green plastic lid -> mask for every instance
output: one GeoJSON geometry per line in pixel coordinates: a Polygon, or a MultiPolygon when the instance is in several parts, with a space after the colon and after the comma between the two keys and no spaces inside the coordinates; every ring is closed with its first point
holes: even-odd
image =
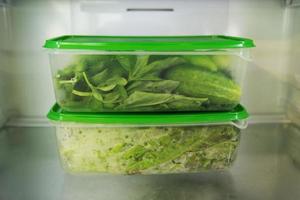
{"type": "Polygon", "coordinates": [[[84,123],[105,124],[142,125],[153,125],[170,124],[174,125],[179,124],[190,124],[213,123],[220,123],[236,121],[241,121],[247,119],[249,115],[243,106],[240,105],[236,106],[234,110],[226,112],[187,112],[165,113],[89,113],[69,112],[65,111],[56,103],[51,109],[47,115],[48,119],[59,122],[75,122],[84,123]]]}
{"type": "Polygon", "coordinates": [[[218,35],[196,36],[87,36],[71,35],[67,35],[46,40],[44,47],[51,49],[77,49],[92,50],[115,51],[200,51],[214,49],[243,48],[250,48],[255,46],[253,40],[245,38],[218,35]]]}

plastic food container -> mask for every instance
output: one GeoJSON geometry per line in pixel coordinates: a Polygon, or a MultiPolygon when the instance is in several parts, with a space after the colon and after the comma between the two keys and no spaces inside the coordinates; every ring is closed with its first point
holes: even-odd
{"type": "Polygon", "coordinates": [[[55,123],[59,151],[63,167],[67,172],[74,173],[102,173],[125,174],[146,174],[179,173],[197,172],[205,170],[222,170],[230,167],[234,160],[236,155],[236,151],[240,140],[240,129],[245,128],[247,124],[246,119],[248,115],[245,109],[241,106],[237,106],[233,111],[227,112],[217,112],[211,113],[207,112],[199,113],[194,112],[188,113],[145,113],[141,114],[129,113],[105,113],[101,114],[91,113],[73,113],[62,110],[59,105],[55,105],[48,114],[48,118],[55,123]]]}
{"type": "Polygon", "coordinates": [[[6,162],[7,155],[8,151],[8,147],[7,143],[8,145],[7,136],[7,131],[5,129],[1,129],[3,130],[0,130],[0,172],[3,166],[6,162]]]}
{"type": "Polygon", "coordinates": [[[146,112],[169,111],[229,111],[239,103],[242,92],[241,87],[244,77],[245,67],[249,58],[249,49],[254,46],[253,41],[245,38],[222,36],[167,36],[163,37],[131,36],[64,36],[47,40],[44,46],[49,52],[56,98],[59,105],[65,110],[73,112],[146,112]]]}
{"type": "Polygon", "coordinates": [[[300,89],[296,88],[291,88],[290,93],[290,95],[287,107],[287,115],[290,121],[296,125],[300,127],[300,103],[299,105],[300,99],[300,89]]]}
{"type": "Polygon", "coordinates": [[[287,152],[292,161],[294,162],[297,167],[300,167],[300,153],[299,155],[300,149],[299,143],[300,141],[300,128],[297,126],[293,125],[289,125],[287,131],[287,141],[286,146],[287,152]]]}

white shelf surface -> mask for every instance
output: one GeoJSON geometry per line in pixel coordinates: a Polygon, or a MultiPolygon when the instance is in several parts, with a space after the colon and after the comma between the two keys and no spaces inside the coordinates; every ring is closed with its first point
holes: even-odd
{"type": "Polygon", "coordinates": [[[300,169],[299,160],[295,159],[288,150],[290,130],[287,124],[252,124],[243,132],[237,159],[234,165],[229,171],[221,172],[205,172],[197,174],[165,175],[145,176],[139,175],[129,176],[93,175],[77,176],[65,174],[60,167],[55,138],[55,129],[47,127],[29,127],[7,128],[0,131],[0,200],[34,200],[38,199],[49,200],[77,200],[81,199],[98,200],[134,200],[138,199],[165,200],[190,199],[215,200],[234,199],[253,200],[276,200],[282,199],[289,200],[300,199],[300,169]]]}

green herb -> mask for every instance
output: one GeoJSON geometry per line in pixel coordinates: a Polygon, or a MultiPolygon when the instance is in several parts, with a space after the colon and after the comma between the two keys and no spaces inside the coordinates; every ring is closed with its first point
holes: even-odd
{"type": "Polygon", "coordinates": [[[166,80],[159,80],[155,81],[135,81],[130,84],[130,86],[126,87],[130,94],[131,93],[135,91],[153,92],[156,93],[170,93],[174,91],[179,85],[180,84],[178,81],[166,80]]]}
{"type": "Polygon", "coordinates": [[[116,58],[121,65],[127,72],[131,72],[134,65],[136,61],[136,56],[132,55],[117,55],[116,58]]]}
{"type": "Polygon", "coordinates": [[[239,102],[240,94],[240,88],[232,79],[230,72],[232,60],[231,56],[223,55],[186,55],[184,56],[172,55],[81,55],[75,57],[74,61],[62,69],[58,70],[54,77],[56,95],[59,103],[63,108],[67,110],[95,112],[108,111],[193,111],[218,110],[229,110],[239,102]]]}
{"type": "Polygon", "coordinates": [[[229,68],[232,61],[232,56],[226,55],[215,55],[211,56],[212,61],[217,65],[219,69],[227,69],[229,68]]]}
{"type": "Polygon", "coordinates": [[[188,55],[183,57],[187,60],[192,64],[196,66],[202,67],[211,71],[217,71],[218,69],[217,64],[213,62],[213,60],[209,57],[211,56],[201,55],[188,55]]]}
{"type": "Polygon", "coordinates": [[[153,62],[149,64],[147,64],[149,57],[150,56],[139,56],[137,60],[137,64],[134,71],[133,71],[131,79],[134,80],[150,80],[156,77],[164,70],[172,66],[173,66],[184,63],[185,62],[184,59],[183,59],[179,57],[172,57],[161,60],[158,60],[153,62]],[[141,60],[140,62],[138,61],[141,60]]]}
{"type": "Polygon", "coordinates": [[[135,91],[129,96],[119,108],[125,108],[127,109],[139,107],[150,106],[162,104],[167,102],[172,98],[172,94],[164,93],[146,93],[148,92],[135,91]]]}
{"type": "Polygon", "coordinates": [[[176,110],[180,110],[191,111],[198,110],[202,107],[203,103],[206,103],[208,99],[206,98],[187,97],[186,96],[178,95],[173,95],[173,97],[172,101],[168,102],[168,109],[176,111],[176,110]]]}

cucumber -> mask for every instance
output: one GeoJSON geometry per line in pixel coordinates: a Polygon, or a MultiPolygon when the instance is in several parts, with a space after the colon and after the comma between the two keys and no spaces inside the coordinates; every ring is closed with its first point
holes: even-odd
{"type": "Polygon", "coordinates": [[[178,87],[176,88],[175,93],[187,96],[192,97],[208,98],[210,104],[224,105],[233,104],[238,104],[240,99],[241,93],[240,87],[234,81],[220,73],[213,72],[202,70],[195,66],[189,65],[181,65],[172,68],[165,73],[165,78],[170,80],[179,81],[180,83],[178,87]]]}

